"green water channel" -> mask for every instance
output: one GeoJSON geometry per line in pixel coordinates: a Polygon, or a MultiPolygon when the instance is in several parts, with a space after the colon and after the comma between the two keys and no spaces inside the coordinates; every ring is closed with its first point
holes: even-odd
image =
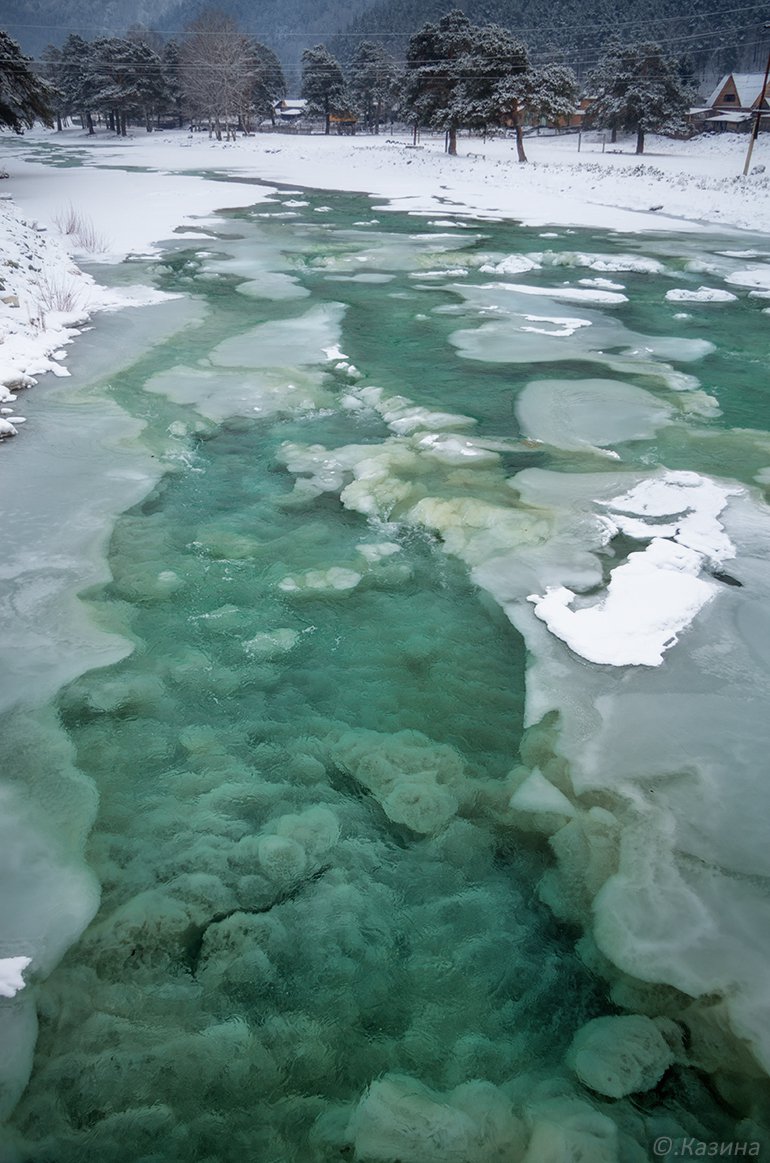
{"type": "MultiPolygon", "coordinates": [[[[85,673],[61,691],[55,707],[79,768],[98,789],[99,808],[85,853],[103,888],[97,917],[37,993],[40,1029],[31,1082],[12,1119],[14,1151],[23,1163],[311,1163],[352,1157],[349,1114],[372,1079],[405,1074],[440,1093],[479,1079],[508,1090],[518,1111],[532,1092],[583,1103],[619,1127],[619,1138],[601,1159],[642,1160],[655,1133],[690,1134],[709,1141],[740,1138],[740,1113],[718,1097],[705,1074],[676,1065],[646,1094],[617,1101],[589,1094],[568,1077],[563,1056],[576,1030],[590,1018],[618,1012],[597,962],[580,954],[580,929],[557,921],[537,893],[552,858],[546,837],[505,824],[506,775],[520,759],[531,766],[550,753],[542,735],[523,732],[526,654],[520,634],[434,534],[347,510],[333,491],[302,499],[281,459],[284,443],[377,446],[390,436],[381,415],[339,404],[350,389],[371,383],[420,405],[473,417],[482,436],[518,437],[514,406],[519,389],[536,378],[582,379],[599,371],[581,359],[553,357],[538,366],[462,359],[449,337],[480,319],[445,277],[424,273],[465,265],[464,283],[488,283],[480,256],[542,252],[655,253],[655,241],[562,230],[557,241],[509,224],[471,223],[458,230],[372,209],[366,197],[302,193],[301,216],[283,218],[290,195],[229,215],[221,237],[171,250],[155,271],[157,286],[203,298],[206,310],[200,324],[154,347],[104,385],[115,402],[146,425],[141,439],[169,468],[148,496],[118,519],[108,548],[112,581],[82,596],[100,625],[128,634],[134,652],[115,666],[85,673]],[[249,373],[247,356],[217,363],[216,350],[259,325],[298,319],[321,304],[345,304],[339,346],[363,379],[328,361],[303,405],[233,406],[226,417],[183,401],[186,368],[216,384],[249,373]],[[445,826],[422,834],[382,807],[360,755],[378,770],[443,771],[462,805],[445,826]],[[289,275],[306,297],[266,299],[236,288],[260,277],[260,264],[289,275]],[[281,581],[336,567],[363,575],[354,588],[281,589],[281,581]],[[397,547],[363,569],[361,545],[397,547]],[[365,269],[390,281],[348,281],[365,269]]],[[[763,302],[670,304],[665,290],[710,281],[687,267],[707,244],[687,236],[662,241],[666,273],[608,274],[625,285],[629,301],[612,308],[612,317],[635,333],[705,339],[717,346],[693,370],[722,413],[689,418],[619,448],[625,463],[716,472],[749,482],[766,461],[728,429],[770,429],[763,302]]],[[[531,466],[569,471],[582,456],[532,446],[501,453],[505,476],[531,466]]],[[[456,1163],[524,1157],[510,1145],[494,1153],[445,1156],[456,1163]]],[[[554,286],[553,268],[527,272],[531,285],[554,286]]],[[[564,267],[557,278],[572,281],[598,272],[564,267]]],[[[708,239],[709,253],[737,246],[735,239],[708,239]]],[[[427,1148],[403,1162],[444,1158],[427,1148]]],[[[284,361],[291,368],[295,353],[287,331],[284,361]]],[[[637,384],[659,390],[644,372],[637,384]]]]}

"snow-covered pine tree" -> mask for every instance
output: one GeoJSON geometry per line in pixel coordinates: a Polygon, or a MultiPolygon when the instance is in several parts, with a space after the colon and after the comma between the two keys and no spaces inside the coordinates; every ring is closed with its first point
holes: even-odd
{"type": "Polygon", "coordinates": [[[526,161],[522,133],[522,120],[531,72],[526,46],[506,29],[496,25],[473,27],[473,36],[468,50],[461,58],[459,64],[460,80],[454,95],[454,105],[462,124],[485,129],[490,126],[505,126],[514,128],[519,162],[526,161]]]}
{"type": "Polygon", "coordinates": [[[406,59],[406,70],[402,109],[406,118],[416,126],[423,125],[448,132],[448,152],[454,156],[457,151],[457,131],[466,121],[466,97],[459,91],[463,77],[464,62],[472,51],[476,29],[464,14],[455,10],[442,17],[436,24],[426,23],[410,38],[406,59]]]}
{"type": "Polygon", "coordinates": [[[142,119],[148,132],[152,129],[153,115],[164,97],[161,59],[145,42],[116,38],[98,38],[91,46],[91,86],[90,93],[92,105],[106,114],[112,128],[121,136],[125,136],[129,119],[142,119]]]}
{"type": "Polygon", "coordinates": [[[380,44],[369,41],[361,41],[355,50],[351,59],[348,72],[348,84],[351,97],[367,128],[377,134],[382,120],[397,105],[402,83],[402,74],[395,61],[380,44]]]}
{"type": "Polygon", "coordinates": [[[324,45],[320,44],[306,50],[302,53],[302,97],[307,100],[309,112],[323,115],[325,124],[325,135],[330,133],[330,121],[332,114],[345,112],[348,104],[344,77],[340,64],[324,45]]]}
{"type": "Polygon", "coordinates": [[[92,45],[77,34],[69,34],[61,47],[60,58],[56,67],[55,83],[63,98],[62,112],[65,116],[80,116],[82,128],[93,135],[94,131],[91,113],[94,109],[93,98],[95,83],[92,73],[92,45]]]}
{"type": "Polygon", "coordinates": [[[590,108],[589,116],[591,124],[604,125],[613,130],[637,132],[636,154],[643,154],[646,132],[672,132],[684,126],[684,115],[692,100],[692,95],[682,81],[677,61],[666,54],[659,44],[651,42],[627,45],[613,39],[605,46],[601,60],[589,80],[595,99],[590,108]]]}
{"type": "Polygon", "coordinates": [[[278,59],[271,49],[252,38],[246,38],[248,65],[245,93],[244,129],[249,131],[251,112],[260,118],[267,117],[274,119],[275,104],[286,94],[286,85],[282,68],[278,59]]]}
{"type": "Polygon", "coordinates": [[[4,31],[0,31],[0,129],[9,128],[21,135],[25,127],[30,129],[37,119],[50,127],[53,123],[53,107],[55,103],[55,95],[49,83],[32,71],[30,58],[23,55],[17,43],[4,31]]]}
{"type": "Polygon", "coordinates": [[[530,114],[549,125],[556,125],[562,120],[568,123],[577,108],[580,96],[580,90],[574,71],[565,65],[553,63],[532,69],[527,79],[526,105],[530,114]]]}

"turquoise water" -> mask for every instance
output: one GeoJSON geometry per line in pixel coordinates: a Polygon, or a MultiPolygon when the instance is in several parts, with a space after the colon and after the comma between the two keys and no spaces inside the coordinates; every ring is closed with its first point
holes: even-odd
{"type": "MultiPolygon", "coordinates": [[[[31,1082],[13,1117],[8,1152],[27,1163],[303,1162],[349,1158],[457,1163],[524,1158],[532,1127],[564,1126],[564,1153],[533,1139],[526,1163],[565,1158],[642,1160],[656,1134],[724,1141],[754,1136],[758,1102],[681,1056],[656,1082],[617,1100],[582,1087],[564,1061],[575,1032],[592,1018],[623,1012],[616,973],[584,937],[577,907],[552,910],[539,886],[553,864],[554,819],[511,814],[512,770],[542,770],[558,788],[569,784],[552,716],[525,732],[527,648],[503,608],[469,576],[470,551],[454,551],[451,535],[405,516],[419,498],[469,496],[517,513],[507,479],[524,469],[609,473],[618,465],[589,452],[524,441],[514,406],[526,383],[610,374],[648,391],[672,410],[672,422],[650,435],[614,443],[625,468],[669,467],[723,475],[752,484],[769,457],[760,433],[770,429],[762,300],[672,305],[663,296],[671,286],[723,285],[686,267],[706,249],[703,239],[666,240],[666,273],[616,272],[629,301],[615,305],[558,303],[558,317],[605,314],[633,335],[707,340],[716,347],[693,364],[671,357],[664,367],[696,374],[700,385],[676,393],[647,365],[607,374],[605,358],[619,358],[629,345],[616,330],[599,356],[551,347],[542,363],[462,358],[452,337],[493,318],[461,289],[500,278],[478,270],[505,255],[539,252],[622,254],[655,252],[655,241],[564,231],[556,242],[509,224],[474,223],[456,231],[395,213],[373,218],[367,198],[307,193],[301,217],[285,218],[281,199],[233,215],[218,239],[170,251],[155,274],[159,287],[201,297],[206,311],[198,325],[157,345],[103,386],[117,404],[145,424],[141,440],[168,468],[150,494],[118,519],[108,548],[112,581],[83,595],[99,625],[128,635],[134,652],[116,665],[83,674],[58,694],[56,710],[77,767],[98,788],[98,812],[85,853],[103,888],[98,915],[49,978],[36,986],[40,1030],[31,1082]],[[382,414],[347,397],[366,385],[475,420],[474,435],[510,442],[481,470],[439,460],[390,470],[410,490],[370,517],[340,502],[340,487],[298,491],[285,447],[382,447],[393,437],[382,414]],[[402,1131],[420,1101],[350,1118],[370,1082],[395,1074],[428,1088],[450,1124],[462,1103],[454,1089],[469,1084],[473,1127],[443,1144],[427,1131],[402,1131]],[[274,299],[242,287],[268,271],[290,276],[274,299]],[[697,390],[713,400],[687,412],[697,390]],[[390,281],[347,281],[365,271],[390,281]],[[314,327],[313,353],[299,351],[314,327]]],[[[509,277],[542,288],[598,274],[569,264],[509,277]]],[[[663,990],[649,1012],[678,1017],[682,995],[663,990]]],[[[552,317],[554,306],[532,296],[531,315],[552,317]]],[[[710,239],[713,255],[736,241],[710,239]]]]}

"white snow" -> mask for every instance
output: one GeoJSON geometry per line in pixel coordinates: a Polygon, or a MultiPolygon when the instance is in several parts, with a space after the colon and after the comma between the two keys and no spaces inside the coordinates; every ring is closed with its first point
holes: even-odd
{"type": "Polygon", "coordinates": [[[727,290],[702,286],[697,289],[681,288],[675,288],[668,291],[665,296],[668,301],[675,302],[717,302],[722,303],[736,301],[737,296],[727,290]]]}
{"type": "Polygon", "coordinates": [[[628,301],[626,295],[620,293],[592,288],[568,286],[544,287],[525,284],[502,283],[494,285],[489,284],[488,290],[496,286],[500,289],[527,295],[542,296],[564,301],[589,304],[616,305],[628,301]]]}
{"type": "Polygon", "coordinates": [[[699,576],[707,565],[715,566],[736,553],[718,518],[730,498],[742,490],[726,487],[693,472],[666,472],[661,476],[645,480],[627,492],[602,503],[607,512],[609,533],[621,532],[637,540],[650,540],[644,551],[631,553],[626,561],[611,571],[610,581],[598,599],[580,599],[577,593],[564,586],[552,587],[543,595],[529,595],[537,616],[577,654],[590,661],[617,666],[639,665],[659,666],[664,655],[718,589],[714,582],[699,576]]]}
{"type": "Polygon", "coordinates": [[[26,984],[22,975],[23,970],[31,964],[31,958],[23,956],[15,956],[17,957],[0,958],[0,997],[11,998],[24,988],[26,984]]]}
{"type": "Polygon", "coordinates": [[[770,291],[770,264],[736,271],[726,276],[726,281],[731,284],[744,287],[748,287],[763,291],[770,291]]]}

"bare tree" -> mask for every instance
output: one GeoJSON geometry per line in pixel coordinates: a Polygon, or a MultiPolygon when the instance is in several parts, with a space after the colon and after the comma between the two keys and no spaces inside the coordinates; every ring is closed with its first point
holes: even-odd
{"type": "Polygon", "coordinates": [[[253,60],[248,41],[231,18],[218,10],[207,10],[187,26],[180,50],[181,89],[193,116],[208,121],[210,135],[222,140],[223,128],[227,141],[235,137],[235,126],[242,118],[253,60]]]}

